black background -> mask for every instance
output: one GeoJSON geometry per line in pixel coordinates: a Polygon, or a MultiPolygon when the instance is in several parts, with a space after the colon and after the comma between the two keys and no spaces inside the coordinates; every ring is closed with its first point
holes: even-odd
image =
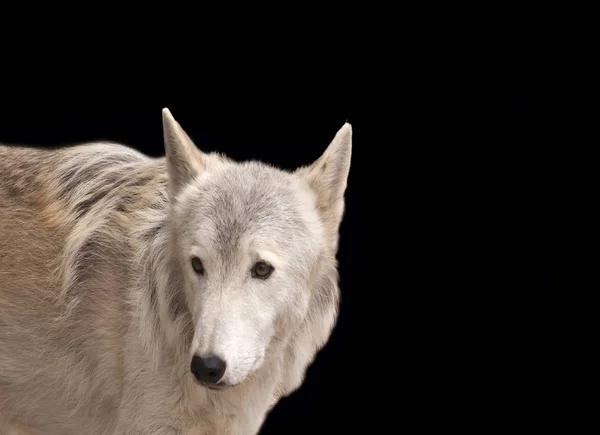
{"type": "Polygon", "coordinates": [[[167,106],[202,150],[223,152],[236,159],[259,159],[290,169],[317,159],[346,120],[354,125],[353,154],[339,254],[342,295],[341,317],[330,341],[308,371],[303,387],[272,410],[261,433],[334,433],[350,429],[365,433],[381,433],[439,425],[447,430],[496,427],[523,413],[523,394],[506,393],[521,354],[502,351],[527,305],[524,294],[532,287],[552,288],[558,260],[552,255],[555,240],[542,237],[552,225],[552,200],[560,194],[561,154],[548,143],[560,126],[544,124],[537,66],[549,35],[534,28],[532,19],[521,11],[446,10],[380,9],[371,4],[323,1],[308,3],[278,2],[254,6],[226,3],[217,8],[178,9],[164,4],[153,11],[140,9],[133,15],[96,9],[77,12],[80,17],[12,23],[7,14],[3,48],[0,142],[50,146],[102,139],[121,142],[154,156],[163,155],[161,109],[167,106]],[[159,18],[142,18],[142,14],[159,11],[159,18]]]}

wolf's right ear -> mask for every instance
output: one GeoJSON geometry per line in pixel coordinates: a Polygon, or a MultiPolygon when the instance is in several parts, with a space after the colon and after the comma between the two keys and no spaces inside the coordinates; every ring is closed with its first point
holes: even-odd
{"type": "Polygon", "coordinates": [[[163,108],[162,113],[165,152],[169,181],[169,192],[171,196],[175,196],[182,188],[205,169],[206,165],[206,155],[200,151],[172,115],[168,108],[163,108]]]}

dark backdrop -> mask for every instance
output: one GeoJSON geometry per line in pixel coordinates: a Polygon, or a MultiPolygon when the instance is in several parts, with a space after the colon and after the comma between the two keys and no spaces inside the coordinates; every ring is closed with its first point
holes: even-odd
{"type": "Polygon", "coordinates": [[[121,142],[154,156],[163,155],[161,109],[167,106],[201,149],[221,151],[237,159],[257,158],[290,169],[316,160],[346,119],[354,125],[354,146],[339,253],[342,295],[341,316],[331,339],[309,370],[303,387],[273,409],[261,433],[385,433],[440,425],[445,431],[475,428],[482,433],[524,413],[523,394],[513,393],[508,402],[502,401],[521,353],[504,353],[508,333],[524,310],[524,295],[531,286],[552,287],[556,264],[553,241],[542,236],[552,227],[551,200],[558,190],[561,173],[554,164],[561,158],[543,139],[559,127],[543,125],[535,68],[545,35],[531,30],[531,21],[515,12],[507,17],[468,10],[381,10],[373,5],[325,1],[307,4],[273,3],[254,6],[226,3],[218,11],[201,9],[189,12],[165,6],[158,21],[124,17],[122,10],[101,23],[88,13],[85,19],[22,24],[6,31],[3,40],[2,93],[0,99],[0,142],[47,146],[103,139],[121,142]],[[525,280],[523,270],[535,272],[525,280]]]}

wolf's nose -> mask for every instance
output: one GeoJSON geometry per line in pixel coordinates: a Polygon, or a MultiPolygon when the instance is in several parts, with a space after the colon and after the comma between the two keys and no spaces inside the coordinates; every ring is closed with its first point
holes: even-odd
{"type": "Polygon", "coordinates": [[[198,355],[194,355],[191,364],[191,371],[199,382],[206,383],[215,384],[220,381],[224,374],[226,369],[226,363],[220,358],[216,356],[211,356],[204,358],[199,357],[198,355]]]}

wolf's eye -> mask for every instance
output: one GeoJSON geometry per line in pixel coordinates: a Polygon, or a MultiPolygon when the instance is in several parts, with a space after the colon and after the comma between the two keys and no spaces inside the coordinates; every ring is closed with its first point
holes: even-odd
{"type": "Polygon", "coordinates": [[[198,257],[192,257],[191,262],[193,268],[196,273],[202,275],[204,274],[204,269],[203,265],[201,261],[198,257]]]}
{"type": "Polygon", "coordinates": [[[270,276],[274,269],[271,265],[263,261],[260,261],[255,264],[251,270],[252,278],[265,279],[270,276]]]}

